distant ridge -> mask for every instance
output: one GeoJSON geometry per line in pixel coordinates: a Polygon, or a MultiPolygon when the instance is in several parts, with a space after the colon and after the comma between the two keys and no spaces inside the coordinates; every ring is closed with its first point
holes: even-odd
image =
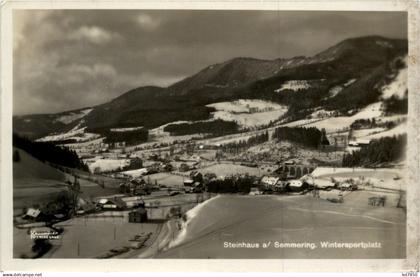
{"type": "Polygon", "coordinates": [[[175,121],[184,120],[191,121],[208,119],[212,110],[204,105],[222,101],[229,101],[244,98],[269,100],[289,106],[288,117],[297,118],[313,107],[320,106],[330,110],[339,109],[343,111],[362,107],[376,100],[379,96],[375,88],[385,81],[390,69],[390,64],[397,58],[407,54],[407,40],[386,38],[379,36],[366,36],[344,40],[311,57],[298,56],[288,59],[261,60],[250,57],[237,57],[221,63],[211,65],[188,77],[165,88],[153,86],[135,88],[106,103],[95,106],[91,112],[79,120],[68,124],[60,124],[56,119],[64,113],[41,115],[14,116],[14,132],[34,138],[53,132],[58,132],[72,128],[80,122],[92,130],[103,128],[141,126],[152,128],[175,121]],[[312,86],[298,96],[288,92],[281,94],[275,92],[286,80],[315,80],[312,86]],[[350,79],[359,80],[332,98],[327,100],[329,90],[338,84],[344,83],[350,79]]]}

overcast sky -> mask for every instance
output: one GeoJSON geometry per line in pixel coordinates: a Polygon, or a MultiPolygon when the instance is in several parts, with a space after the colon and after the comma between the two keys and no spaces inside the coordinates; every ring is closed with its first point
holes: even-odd
{"type": "Polygon", "coordinates": [[[385,12],[287,12],[265,11],[155,11],[127,10],[59,10],[39,11],[33,10],[21,11],[14,11],[14,114],[41,113],[59,112],[103,103],[135,87],[147,85],[167,86],[211,64],[222,62],[233,57],[244,56],[265,59],[286,58],[301,55],[311,56],[333,45],[346,38],[373,34],[396,38],[407,38],[407,19],[405,13],[385,12]]]}

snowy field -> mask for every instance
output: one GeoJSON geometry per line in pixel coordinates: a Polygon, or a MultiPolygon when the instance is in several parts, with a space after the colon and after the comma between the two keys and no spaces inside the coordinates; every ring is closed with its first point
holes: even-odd
{"type": "Polygon", "coordinates": [[[369,135],[363,138],[368,139],[377,139],[383,137],[389,137],[399,135],[406,133],[407,133],[407,123],[405,122],[393,128],[386,131],[369,135]]]}
{"type": "Polygon", "coordinates": [[[252,167],[244,166],[237,164],[223,163],[219,163],[221,164],[215,164],[208,167],[202,168],[198,170],[198,171],[204,175],[204,174],[209,173],[213,173],[217,175],[219,177],[225,177],[237,174],[246,174],[258,176],[261,176],[265,173],[260,170],[260,169],[256,167],[252,167]]]}
{"type": "Polygon", "coordinates": [[[311,174],[314,178],[324,180],[332,178],[336,179],[338,181],[343,181],[351,178],[365,183],[369,183],[376,187],[397,190],[407,190],[406,173],[404,169],[396,168],[380,168],[376,169],[362,168],[344,168],[322,167],[317,167],[311,174]]]}
{"type": "Polygon", "coordinates": [[[121,172],[121,174],[131,177],[136,178],[140,177],[144,175],[148,172],[146,168],[142,168],[140,169],[131,170],[127,171],[121,172]]]}
{"type": "Polygon", "coordinates": [[[382,127],[378,127],[376,128],[366,129],[354,130],[352,134],[355,138],[363,138],[376,134],[383,136],[383,134],[378,134],[384,132],[386,129],[382,127]]]}
{"type": "Polygon", "coordinates": [[[382,111],[381,109],[383,103],[379,102],[369,105],[352,116],[346,116],[332,117],[327,119],[312,123],[308,124],[307,127],[316,127],[319,129],[325,128],[327,132],[332,132],[337,131],[344,128],[348,128],[355,120],[362,119],[374,118],[382,116],[382,111]]]}
{"type": "Polygon", "coordinates": [[[212,113],[213,119],[219,119],[227,121],[235,121],[240,125],[244,127],[254,127],[268,124],[270,121],[274,121],[278,119],[287,112],[287,107],[282,105],[277,104],[272,102],[260,100],[250,100],[240,99],[240,100],[229,102],[223,102],[215,103],[207,105],[207,107],[212,107],[216,109],[216,112],[212,113]]]}
{"type": "Polygon", "coordinates": [[[344,203],[339,204],[305,195],[291,196],[263,195],[258,196],[222,195],[206,202],[188,214],[189,216],[183,230],[176,239],[177,245],[158,254],[157,258],[193,258],[197,259],[222,258],[226,259],[233,258],[252,259],[261,258],[306,259],[310,258],[322,259],[377,258],[405,258],[405,215],[403,210],[395,207],[375,207],[367,205],[367,199],[371,193],[358,191],[345,198],[344,203]],[[352,242],[381,242],[382,248],[362,249],[322,248],[319,243],[323,241],[352,242]],[[277,248],[273,246],[274,242],[288,242],[313,244],[314,248],[277,248]],[[260,248],[224,247],[225,242],[240,242],[259,243],[260,248]],[[272,242],[271,247],[263,248],[260,244],[268,241],[272,242]],[[362,203],[357,199],[363,198],[362,203]]]}

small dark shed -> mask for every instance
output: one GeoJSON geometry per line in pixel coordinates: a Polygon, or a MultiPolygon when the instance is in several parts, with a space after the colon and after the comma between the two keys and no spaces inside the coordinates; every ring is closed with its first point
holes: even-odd
{"type": "Polygon", "coordinates": [[[147,220],[147,213],[146,209],[142,208],[139,208],[135,210],[130,212],[129,215],[129,222],[134,223],[139,223],[146,222],[147,220]]]}

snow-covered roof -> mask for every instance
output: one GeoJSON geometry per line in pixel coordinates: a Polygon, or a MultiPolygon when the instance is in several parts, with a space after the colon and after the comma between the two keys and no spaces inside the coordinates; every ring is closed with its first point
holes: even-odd
{"type": "Polygon", "coordinates": [[[345,183],[341,183],[340,186],[341,187],[348,188],[352,186],[350,183],[344,182],[345,183]]]}
{"type": "Polygon", "coordinates": [[[39,215],[41,211],[39,209],[29,208],[26,213],[27,216],[30,216],[35,218],[39,216],[37,215],[39,215]]]}
{"type": "Polygon", "coordinates": [[[303,184],[303,182],[299,180],[293,180],[289,182],[289,186],[294,187],[301,187],[303,184]]]}
{"type": "Polygon", "coordinates": [[[100,204],[104,204],[108,202],[108,199],[107,199],[103,198],[105,199],[100,199],[99,202],[100,204]]]}
{"type": "Polygon", "coordinates": [[[369,144],[370,142],[370,140],[368,139],[358,139],[357,142],[359,144],[369,144]]]}
{"type": "Polygon", "coordinates": [[[264,183],[270,185],[274,185],[278,183],[276,182],[278,182],[280,178],[276,177],[268,176],[263,176],[261,180],[261,183],[264,183]]]}

